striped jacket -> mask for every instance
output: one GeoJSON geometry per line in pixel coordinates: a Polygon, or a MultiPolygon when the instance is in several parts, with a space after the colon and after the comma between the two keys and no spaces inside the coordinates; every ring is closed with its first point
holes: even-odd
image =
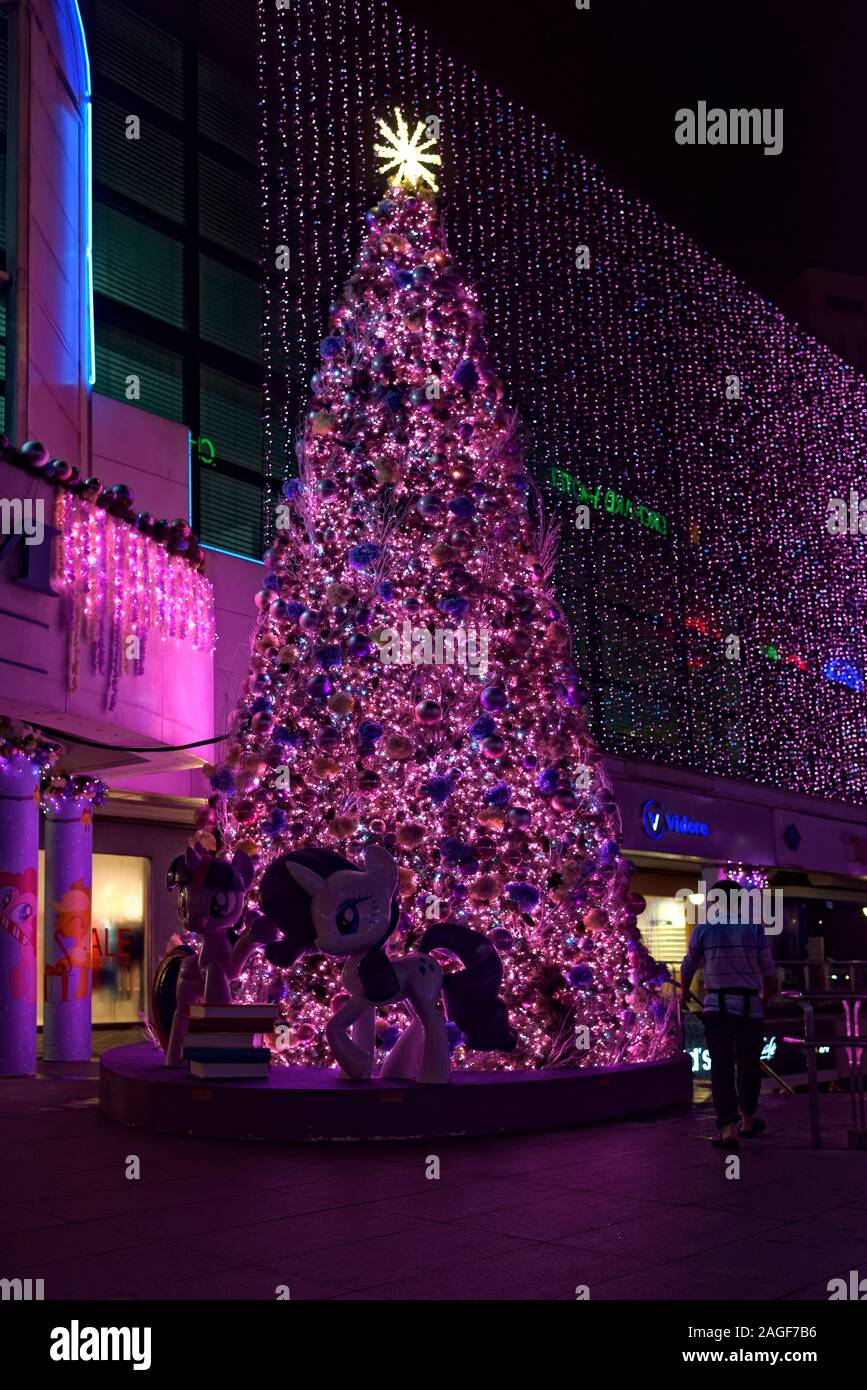
{"type": "Polygon", "coordinates": [[[705,993],[704,1012],[719,1012],[721,1007],[720,990],[755,990],[757,995],[747,1000],[741,995],[726,995],[724,1002],[725,1012],[743,1016],[745,1003],[749,1004],[749,1017],[763,1018],[763,1008],[760,994],[763,977],[775,975],[774,958],[763,927],[752,923],[721,922],[713,925],[707,923],[698,925],[692,934],[687,952],[682,963],[682,974],[693,976],[699,968],[704,971],[705,993]]]}

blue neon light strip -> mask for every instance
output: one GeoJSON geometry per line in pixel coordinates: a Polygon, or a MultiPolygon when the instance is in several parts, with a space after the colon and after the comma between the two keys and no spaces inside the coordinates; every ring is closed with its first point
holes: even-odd
{"type": "Polygon", "coordinates": [[[188,523],[192,529],[193,524],[192,505],[192,438],[189,429],[187,435],[188,463],[187,470],[188,492],[188,523]]]}
{"type": "Polygon", "coordinates": [[[85,73],[85,94],[83,111],[85,151],[85,247],[86,341],[85,349],[86,363],[86,377],[88,385],[93,386],[96,372],[92,237],[93,220],[92,95],[90,62],[84,26],[78,0],[73,0],[74,11],[78,22],[85,73]]]}
{"type": "Polygon", "coordinates": [[[84,105],[86,155],[85,253],[87,333],[86,348],[86,368],[88,385],[93,386],[96,378],[95,343],[94,289],[92,239],[93,209],[92,178],[92,103],[89,95],[84,105]]]}
{"type": "Polygon", "coordinates": [[[258,565],[264,565],[264,560],[257,560],[252,557],[211,545],[205,543],[200,541],[202,549],[209,550],[214,552],[243,560],[258,565]]]}

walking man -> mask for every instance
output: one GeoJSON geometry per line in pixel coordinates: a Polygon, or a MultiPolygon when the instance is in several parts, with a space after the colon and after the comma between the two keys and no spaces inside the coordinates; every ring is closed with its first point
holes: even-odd
{"type": "Polygon", "coordinates": [[[705,985],[704,1018],[707,1046],[710,1054],[712,1095],[720,1134],[713,1146],[735,1153],[739,1150],[739,1138],[755,1138],[766,1129],[765,1122],[756,1116],[761,1085],[760,1061],[763,1043],[764,1004],[771,998],[777,985],[774,959],[761,921],[750,922],[752,895],[742,892],[737,883],[725,880],[716,883],[707,898],[726,905],[713,914],[721,920],[699,924],[693,931],[681,971],[682,1000],[685,1006],[696,970],[703,969],[705,985]]]}

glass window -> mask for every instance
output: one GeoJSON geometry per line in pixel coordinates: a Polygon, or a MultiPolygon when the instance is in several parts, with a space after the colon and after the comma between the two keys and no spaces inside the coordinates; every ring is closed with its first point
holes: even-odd
{"type": "Polygon", "coordinates": [[[180,243],[108,206],[98,203],[94,207],[94,284],[96,291],[177,327],[183,326],[184,312],[182,247],[180,243]]]}
{"type": "Polygon", "coordinates": [[[183,422],[182,360],[179,355],[107,325],[97,323],[96,340],[96,373],[95,390],[101,394],[123,401],[167,419],[183,422]],[[138,378],[139,398],[130,400],[127,395],[130,375],[138,378]]]}
{"type": "MultiPolygon", "coordinates": [[[[143,1005],[144,958],[150,863],[148,859],[133,856],[94,854],[92,877],[92,912],[91,933],[92,949],[93,1023],[139,1023],[143,1005]]],[[[39,861],[38,955],[38,1022],[43,1023],[44,973],[45,855],[40,850],[39,861]]]]}
{"type": "Polygon", "coordinates": [[[260,260],[261,198],[258,169],[255,25],[243,35],[237,27],[236,0],[137,5],[134,0],[82,0],[94,85],[94,273],[97,352],[95,390],[126,402],[129,377],[139,377],[137,407],[189,425],[205,444],[193,452],[193,525],[208,543],[261,557],[262,411],[256,364],[261,363],[262,294],[260,260]],[[128,116],[140,117],[140,140],[126,140],[128,116]]]}
{"type": "Polygon", "coordinates": [[[257,263],[260,257],[261,201],[259,190],[254,180],[245,178],[215,160],[202,156],[199,162],[199,229],[202,236],[257,263]]]}
{"type": "Polygon", "coordinates": [[[202,134],[249,160],[256,160],[258,134],[255,106],[251,101],[249,89],[234,75],[205,57],[199,56],[199,126],[202,134]]]}
{"type": "Polygon", "coordinates": [[[259,392],[223,374],[207,369],[201,369],[200,413],[201,433],[212,440],[217,458],[260,472],[262,467],[262,445],[261,398],[259,392]]]}
{"type": "Polygon", "coordinates": [[[262,492],[259,487],[242,482],[215,471],[201,469],[201,539],[207,545],[259,560],[263,553],[262,530],[262,492]]]}
{"type": "Polygon", "coordinates": [[[672,897],[646,895],[646,908],[637,921],[643,943],[656,960],[671,967],[680,965],[686,950],[691,929],[687,923],[685,903],[672,897]]]}
{"type": "Polygon", "coordinates": [[[105,96],[96,96],[93,106],[93,147],[95,180],[118,193],[179,223],[183,221],[183,148],[181,142],[144,117],[137,140],[127,140],[127,110],[105,96]]]}
{"type": "MultiPolygon", "coordinates": [[[[143,20],[136,11],[112,0],[94,0],[89,7],[88,39],[91,61],[98,72],[180,119],[183,112],[182,87],[182,48],[179,40],[143,20]]],[[[130,114],[139,114],[131,108],[130,114]]]]}
{"type": "Polygon", "coordinates": [[[261,359],[262,292],[257,280],[238,274],[210,258],[202,256],[200,260],[200,314],[201,334],[204,339],[256,361],[261,359]]]}

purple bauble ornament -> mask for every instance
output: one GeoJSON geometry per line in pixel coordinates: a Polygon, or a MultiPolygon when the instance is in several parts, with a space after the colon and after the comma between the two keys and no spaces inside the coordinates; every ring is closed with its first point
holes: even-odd
{"type": "Polygon", "coordinates": [[[506,748],[505,740],[499,736],[495,735],[491,735],[484,739],[481,744],[481,750],[484,756],[489,759],[494,760],[502,756],[506,748]]]}
{"type": "Polygon", "coordinates": [[[417,504],[417,509],[419,513],[426,521],[431,522],[435,521],[443,516],[444,512],[444,507],[442,501],[437,497],[433,495],[428,495],[421,498],[417,504]]]}
{"type": "Polygon", "coordinates": [[[489,712],[503,710],[508,704],[508,696],[504,687],[500,685],[491,685],[483,689],[479,697],[482,707],[489,712]]]}

